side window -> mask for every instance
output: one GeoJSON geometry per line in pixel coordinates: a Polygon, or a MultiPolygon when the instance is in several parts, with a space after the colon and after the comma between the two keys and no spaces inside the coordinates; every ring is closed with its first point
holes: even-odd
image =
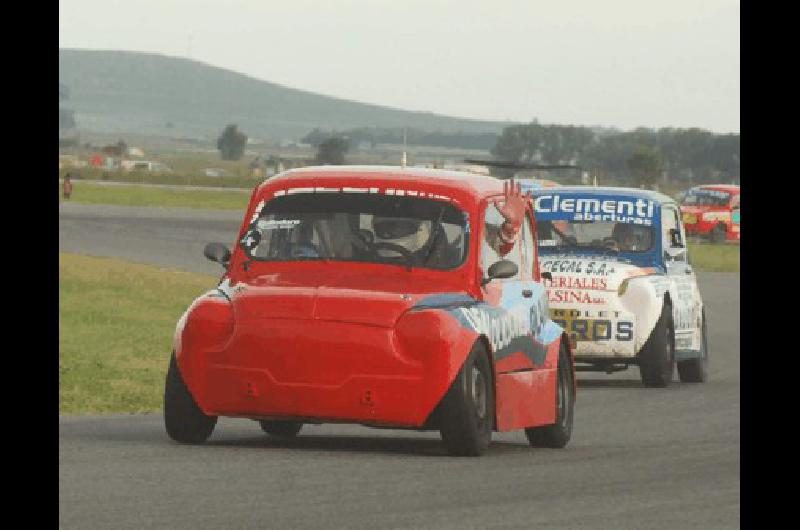
{"type": "Polygon", "coordinates": [[[530,218],[527,214],[523,223],[521,243],[522,242],[523,263],[524,271],[522,278],[527,280],[533,278],[533,273],[535,265],[536,255],[535,251],[536,251],[535,243],[533,239],[532,231],[530,222],[530,218]]]}
{"type": "Polygon", "coordinates": [[[672,207],[664,207],[662,210],[662,245],[673,257],[674,261],[686,261],[686,244],[684,231],[682,230],[677,210],[672,207]],[[672,229],[678,229],[681,234],[681,240],[684,246],[684,249],[673,248],[671,245],[672,238],[670,233],[672,229]]]}
{"type": "Polygon", "coordinates": [[[484,276],[487,276],[489,267],[496,262],[505,259],[513,262],[517,264],[519,271],[515,276],[506,280],[519,280],[523,266],[521,258],[521,248],[520,237],[518,237],[513,247],[504,255],[499,254],[503,246],[499,236],[503,218],[496,208],[493,204],[489,204],[486,211],[484,231],[483,239],[481,243],[481,266],[484,276]]]}

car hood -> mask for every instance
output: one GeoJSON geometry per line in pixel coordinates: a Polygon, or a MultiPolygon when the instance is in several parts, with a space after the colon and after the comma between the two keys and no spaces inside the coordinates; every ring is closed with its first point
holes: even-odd
{"type": "Polygon", "coordinates": [[[220,288],[231,300],[237,318],[294,319],[324,320],[385,327],[392,327],[400,316],[421,300],[435,293],[452,292],[442,290],[442,283],[409,275],[384,275],[330,274],[323,276],[306,272],[282,272],[263,275],[237,283],[223,282],[220,288]]]}

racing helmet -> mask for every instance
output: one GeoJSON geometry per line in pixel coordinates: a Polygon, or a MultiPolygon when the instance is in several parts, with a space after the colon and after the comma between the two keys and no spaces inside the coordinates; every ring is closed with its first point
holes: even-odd
{"type": "Polygon", "coordinates": [[[625,223],[616,223],[612,231],[612,237],[617,243],[621,250],[626,251],[639,252],[648,250],[652,245],[652,229],[648,226],[625,223]]]}
{"type": "Polygon", "coordinates": [[[385,241],[400,245],[413,252],[419,250],[427,241],[430,235],[430,223],[417,219],[402,217],[373,216],[372,221],[372,228],[376,241],[385,241]]]}

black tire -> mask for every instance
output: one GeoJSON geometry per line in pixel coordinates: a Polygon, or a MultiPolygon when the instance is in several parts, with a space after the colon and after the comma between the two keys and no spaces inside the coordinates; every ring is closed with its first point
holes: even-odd
{"type": "Polygon", "coordinates": [[[167,433],[171,439],[181,443],[202,443],[206,441],[213,431],[217,422],[217,416],[206,416],[197,405],[182,377],[173,351],[171,358],[166,379],[164,399],[164,420],[167,433]]]}
{"type": "Polygon", "coordinates": [[[490,442],[494,423],[495,409],[494,389],[491,364],[485,348],[479,341],[474,346],[440,404],[440,433],[444,444],[450,454],[460,456],[478,456],[485,452],[490,442]]]}
{"type": "Polygon", "coordinates": [[[571,438],[574,413],[575,391],[573,370],[571,360],[566,345],[562,342],[557,369],[556,408],[557,412],[555,424],[525,429],[526,437],[532,447],[564,448],[571,438]]]}
{"type": "Polygon", "coordinates": [[[709,235],[712,243],[719,244],[725,243],[727,240],[727,228],[724,224],[719,224],[712,229],[709,235]]]}
{"type": "Polygon", "coordinates": [[[681,382],[686,383],[702,383],[708,381],[708,358],[707,329],[705,313],[704,310],[702,316],[701,337],[701,354],[700,358],[681,361],[677,363],[678,374],[681,382]]]}
{"type": "Polygon", "coordinates": [[[288,421],[265,421],[259,421],[262,430],[268,435],[280,438],[293,438],[299,433],[303,426],[304,423],[288,421]]]}
{"type": "Polygon", "coordinates": [[[674,340],[674,329],[671,308],[665,301],[661,315],[652,332],[639,355],[639,366],[642,383],[647,387],[666,387],[671,382],[675,367],[674,340]]]}

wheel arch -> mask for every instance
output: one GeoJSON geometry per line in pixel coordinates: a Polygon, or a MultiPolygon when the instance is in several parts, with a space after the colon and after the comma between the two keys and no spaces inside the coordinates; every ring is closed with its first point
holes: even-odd
{"type": "Polygon", "coordinates": [[[560,337],[561,344],[563,344],[566,348],[567,354],[570,360],[572,373],[573,393],[573,398],[577,395],[577,382],[575,366],[575,354],[572,347],[567,334],[564,330],[560,337]]]}
{"type": "Polygon", "coordinates": [[[488,357],[491,368],[491,382],[494,399],[493,416],[493,430],[497,431],[497,389],[496,378],[497,376],[495,362],[495,353],[488,338],[485,333],[480,333],[473,344],[482,343],[488,357]]]}

